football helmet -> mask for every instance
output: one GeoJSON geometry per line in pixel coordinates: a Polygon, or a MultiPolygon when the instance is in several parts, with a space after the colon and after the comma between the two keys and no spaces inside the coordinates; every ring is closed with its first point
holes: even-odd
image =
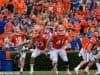
{"type": "Polygon", "coordinates": [[[63,25],[59,25],[57,28],[57,33],[60,35],[64,35],[66,32],[66,30],[64,26],[63,25]]]}

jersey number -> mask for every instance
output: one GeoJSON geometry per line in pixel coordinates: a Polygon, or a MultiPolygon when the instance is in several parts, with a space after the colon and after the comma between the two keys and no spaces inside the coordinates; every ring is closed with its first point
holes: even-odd
{"type": "Polygon", "coordinates": [[[55,43],[59,45],[60,45],[64,43],[64,40],[59,40],[55,43]]]}

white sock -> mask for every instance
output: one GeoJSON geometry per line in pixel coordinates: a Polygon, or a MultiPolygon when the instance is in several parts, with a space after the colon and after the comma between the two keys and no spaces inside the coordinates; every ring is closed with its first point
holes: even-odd
{"type": "Polygon", "coordinates": [[[96,63],[97,69],[98,72],[100,69],[100,64],[98,63],[96,63]]]}
{"type": "Polygon", "coordinates": [[[80,67],[80,63],[76,68],[78,70],[79,70],[81,66],[80,67]]]}
{"type": "Polygon", "coordinates": [[[58,73],[57,66],[54,66],[54,70],[56,73],[57,75],[58,73]]]}
{"type": "Polygon", "coordinates": [[[30,64],[30,71],[33,71],[34,67],[34,64],[30,64]]]}
{"type": "Polygon", "coordinates": [[[67,69],[67,72],[69,72],[69,69],[67,69]]]}
{"type": "Polygon", "coordinates": [[[85,69],[85,71],[89,71],[89,67],[88,65],[85,69]]]}
{"type": "Polygon", "coordinates": [[[55,65],[54,70],[57,71],[57,67],[55,65]]]}
{"type": "Polygon", "coordinates": [[[23,72],[23,68],[21,66],[20,71],[21,72],[23,72]]]}

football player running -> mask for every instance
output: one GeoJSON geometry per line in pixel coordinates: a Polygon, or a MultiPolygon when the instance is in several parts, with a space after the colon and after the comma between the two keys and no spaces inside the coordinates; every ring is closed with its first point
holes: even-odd
{"type": "Polygon", "coordinates": [[[97,70],[96,75],[99,75],[100,73],[100,62],[99,64],[100,60],[100,38],[97,36],[99,35],[94,33],[93,36],[90,41],[91,41],[92,45],[91,47],[94,59],[96,60],[93,61],[88,63],[84,71],[85,71],[85,74],[89,74],[88,71],[89,73],[89,69],[95,62],[96,64],[97,70]],[[93,38],[94,38],[94,39],[93,40],[93,38]]]}
{"type": "Polygon", "coordinates": [[[87,63],[88,63],[85,69],[84,70],[85,75],[89,75],[89,71],[90,65],[92,65],[94,63],[95,59],[93,55],[93,53],[97,47],[98,39],[97,41],[97,37],[94,33],[90,39],[86,38],[89,40],[85,43],[86,45],[86,47],[81,49],[80,54],[79,52],[79,57],[81,55],[83,57],[83,61],[74,69],[76,74],[78,75],[79,73],[79,69],[84,65],[87,63]]]}

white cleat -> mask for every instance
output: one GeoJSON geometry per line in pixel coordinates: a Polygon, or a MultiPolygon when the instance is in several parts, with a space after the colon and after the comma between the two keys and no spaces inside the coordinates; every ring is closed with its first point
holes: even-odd
{"type": "Polygon", "coordinates": [[[69,71],[67,71],[67,75],[70,75],[73,74],[69,71]]]}
{"type": "Polygon", "coordinates": [[[74,71],[76,75],[80,74],[79,73],[79,70],[76,68],[75,67],[74,71]]]}
{"type": "Polygon", "coordinates": [[[100,75],[100,71],[98,71],[97,70],[96,75],[100,75]]]}
{"type": "Polygon", "coordinates": [[[32,75],[34,71],[30,71],[30,75],[32,75]]]}
{"type": "Polygon", "coordinates": [[[58,71],[56,71],[56,75],[59,75],[58,71]]]}

